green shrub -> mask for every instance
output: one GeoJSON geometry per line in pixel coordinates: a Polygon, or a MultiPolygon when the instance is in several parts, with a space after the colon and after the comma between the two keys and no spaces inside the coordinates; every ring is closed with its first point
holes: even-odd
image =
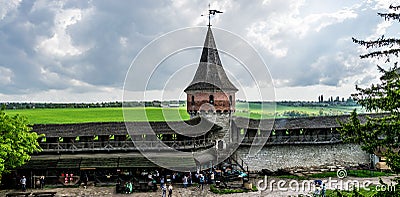
{"type": "Polygon", "coordinates": [[[216,194],[225,194],[240,193],[253,192],[258,191],[257,187],[254,185],[252,188],[252,190],[242,189],[243,188],[237,189],[230,189],[222,188],[218,188],[214,185],[211,185],[210,187],[210,191],[216,194]]]}

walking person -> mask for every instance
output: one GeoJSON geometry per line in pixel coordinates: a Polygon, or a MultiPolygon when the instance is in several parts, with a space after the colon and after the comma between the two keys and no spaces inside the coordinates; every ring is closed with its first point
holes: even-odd
{"type": "Polygon", "coordinates": [[[23,176],[20,181],[22,187],[22,191],[25,192],[26,190],[26,180],[25,176],[23,176]]]}
{"type": "Polygon", "coordinates": [[[165,184],[164,183],[161,187],[162,193],[162,197],[166,197],[166,192],[167,188],[165,184]]]}
{"type": "Polygon", "coordinates": [[[173,188],[171,183],[168,188],[168,197],[172,197],[173,188]]]}

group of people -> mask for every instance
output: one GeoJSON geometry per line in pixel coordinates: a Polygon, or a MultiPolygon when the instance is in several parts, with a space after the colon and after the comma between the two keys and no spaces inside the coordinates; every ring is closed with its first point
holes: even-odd
{"type": "Polygon", "coordinates": [[[168,191],[168,197],[172,197],[173,188],[172,184],[169,184],[168,188],[166,185],[167,184],[163,184],[161,187],[162,193],[162,197],[166,197],[167,189],[168,191]]]}
{"type": "MultiPolygon", "coordinates": [[[[210,184],[215,183],[215,180],[218,175],[218,173],[213,170],[202,171],[198,171],[194,173],[190,172],[183,173],[181,172],[174,172],[168,173],[164,172],[160,173],[156,170],[152,171],[147,171],[145,170],[140,172],[138,171],[135,173],[121,172],[121,176],[118,181],[116,187],[118,193],[132,193],[138,185],[135,186],[136,183],[143,182],[147,182],[147,189],[150,190],[156,191],[158,187],[158,183],[162,192],[162,196],[172,196],[173,190],[173,185],[182,183],[184,188],[187,188],[197,182],[199,188],[202,189],[204,188],[204,184],[210,184]]],[[[140,188],[143,189],[142,185],[140,188]]]]}
{"type": "MultiPolygon", "coordinates": [[[[45,178],[44,176],[40,176],[40,178],[36,180],[36,182],[35,183],[38,188],[43,189],[45,184],[45,178]]],[[[21,188],[24,193],[26,190],[26,186],[27,180],[25,176],[21,176],[23,177],[20,180],[21,188]]]]}

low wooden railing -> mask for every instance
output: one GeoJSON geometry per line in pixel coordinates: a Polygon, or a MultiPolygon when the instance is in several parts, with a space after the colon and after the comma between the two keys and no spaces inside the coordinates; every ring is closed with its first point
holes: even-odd
{"type": "MultiPolygon", "coordinates": [[[[73,142],[65,143],[67,142],[47,143],[40,143],[40,147],[42,148],[43,152],[80,152],[84,151],[88,152],[105,151],[127,151],[143,149],[155,150],[159,150],[166,147],[161,145],[160,145],[159,141],[139,141],[135,142],[129,141],[94,141],[90,142],[73,142]]],[[[166,145],[172,148],[177,149],[191,149],[211,147],[215,145],[214,141],[210,139],[199,139],[197,140],[169,141],[161,141],[166,145]]]]}

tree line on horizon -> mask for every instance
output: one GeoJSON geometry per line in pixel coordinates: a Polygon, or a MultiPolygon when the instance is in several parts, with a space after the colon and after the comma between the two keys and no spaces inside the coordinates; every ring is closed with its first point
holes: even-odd
{"type": "MultiPolygon", "coordinates": [[[[106,108],[129,107],[159,107],[168,106],[172,103],[177,104],[180,106],[185,106],[187,101],[183,100],[175,101],[177,100],[165,101],[161,101],[155,100],[153,101],[133,101],[123,102],[119,101],[107,102],[80,103],[62,103],[40,102],[6,102],[0,103],[0,106],[3,106],[5,110],[26,109],[46,109],[69,108],[106,108]]],[[[338,96],[335,100],[331,96],[331,98],[325,101],[287,101],[278,101],[274,102],[268,101],[251,101],[237,100],[236,104],[240,103],[257,104],[274,103],[279,105],[288,106],[295,106],[314,107],[318,106],[323,107],[330,105],[357,106],[358,104],[351,98],[339,100],[338,96]]]]}

